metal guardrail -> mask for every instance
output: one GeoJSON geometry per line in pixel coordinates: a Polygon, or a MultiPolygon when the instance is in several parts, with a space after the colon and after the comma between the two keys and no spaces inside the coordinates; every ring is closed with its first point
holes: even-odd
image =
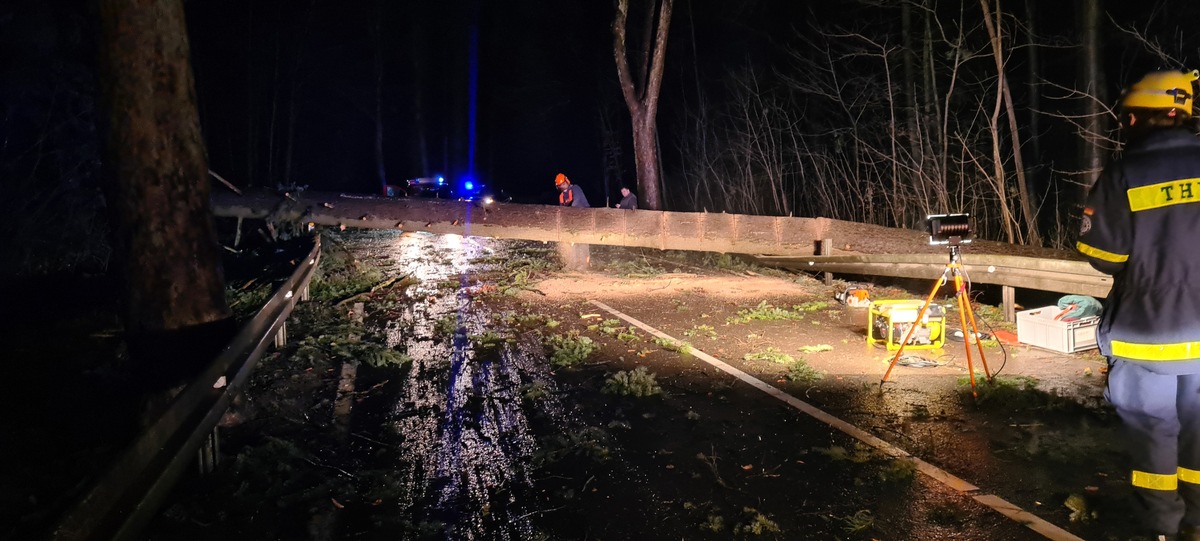
{"type": "Polygon", "coordinates": [[[247,322],[224,350],[193,382],[186,387],[163,414],[135,440],[56,526],[51,536],[54,541],[113,540],[134,540],[159,508],[187,466],[196,460],[195,455],[211,434],[233,398],[242,391],[250,374],[267,347],[286,333],[285,324],[298,298],[307,299],[308,286],[321,255],[321,240],[318,235],[308,256],[251,320],[247,322]]]}
{"type": "MultiPolygon", "coordinates": [[[[964,269],[972,282],[1065,293],[1105,297],[1112,285],[1112,277],[1095,271],[1087,262],[984,254],[974,255],[967,252],[960,258],[964,269]]],[[[950,260],[948,255],[926,254],[881,254],[877,255],[845,255],[800,257],[796,256],[756,256],[756,260],[765,265],[802,271],[827,272],[937,280],[950,260]]]]}

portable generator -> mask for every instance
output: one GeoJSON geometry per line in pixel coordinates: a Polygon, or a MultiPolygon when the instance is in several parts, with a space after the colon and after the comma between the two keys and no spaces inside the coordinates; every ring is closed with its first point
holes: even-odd
{"type": "Polygon", "coordinates": [[[888,350],[898,350],[911,329],[912,334],[904,348],[909,349],[933,349],[943,347],[945,340],[945,311],[942,306],[931,303],[918,323],[917,316],[924,302],[915,300],[876,300],[871,303],[868,313],[867,334],[868,343],[873,344],[883,341],[888,350]]]}

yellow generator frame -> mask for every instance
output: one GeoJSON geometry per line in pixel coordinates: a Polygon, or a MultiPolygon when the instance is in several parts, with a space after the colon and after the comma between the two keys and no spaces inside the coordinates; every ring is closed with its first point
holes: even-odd
{"type": "MultiPolygon", "coordinates": [[[[871,303],[868,313],[867,340],[869,344],[884,342],[888,350],[898,350],[910,326],[916,323],[917,316],[924,303],[919,300],[876,300],[871,303]],[[884,332],[877,328],[877,322],[883,324],[884,332]]],[[[945,340],[945,320],[944,311],[940,305],[932,305],[926,312],[919,325],[928,332],[929,344],[906,344],[905,349],[935,349],[943,347],[945,340]]],[[[914,332],[914,338],[918,337],[914,332]]]]}

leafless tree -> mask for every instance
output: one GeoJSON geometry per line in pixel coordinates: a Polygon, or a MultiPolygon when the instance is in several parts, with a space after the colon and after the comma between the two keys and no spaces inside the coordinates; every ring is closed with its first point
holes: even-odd
{"type": "Polygon", "coordinates": [[[796,32],[800,44],[790,50],[791,65],[768,74],[748,67],[728,75],[728,100],[711,104],[701,91],[680,131],[689,135],[681,144],[691,204],[699,208],[757,213],[818,215],[903,227],[920,227],[928,213],[971,212],[981,236],[1019,242],[1039,242],[1036,196],[1026,183],[1016,105],[1008,88],[1006,67],[1017,40],[1005,38],[1004,28],[1023,28],[1013,16],[996,10],[996,0],[960,4],[956,17],[927,0],[883,0],[871,5],[906,21],[899,34],[887,25],[824,26],[796,32]]]}
{"type": "MultiPolygon", "coordinates": [[[[1021,149],[1021,138],[1005,65],[1005,48],[1002,38],[1002,21],[1000,0],[980,0],[984,20],[991,43],[992,55],[995,60],[997,76],[998,97],[1002,99],[1007,119],[1020,206],[1030,244],[1041,245],[1041,239],[1038,231],[1036,211],[1026,178],[1021,149]]],[[[1000,155],[998,127],[996,123],[999,113],[998,109],[993,115],[992,128],[996,151],[995,159],[997,183],[1001,189],[1000,193],[1004,193],[1003,185],[1004,171],[1002,167],[1003,161],[1000,155]]],[[[1009,241],[1013,243],[1016,239],[1010,235],[1009,241]]]]}
{"type": "Polygon", "coordinates": [[[614,44],[614,53],[621,90],[631,116],[634,142],[634,149],[640,199],[648,209],[661,209],[663,203],[661,194],[657,132],[657,110],[673,4],[673,0],[650,0],[645,23],[645,33],[642,54],[636,79],[630,68],[627,50],[626,30],[630,0],[618,0],[616,17],[613,24],[614,44]],[[656,27],[653,7],[660,2],[656,27]],[[652,29],[657,28],[653,41],[648,40],[652,29]]]}

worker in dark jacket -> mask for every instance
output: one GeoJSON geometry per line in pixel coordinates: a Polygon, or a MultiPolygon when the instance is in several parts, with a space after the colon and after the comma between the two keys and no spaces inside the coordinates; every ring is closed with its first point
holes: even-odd
{"type": "Polygon", "coordinates": [[[556,187],[560,190],[559,203],[561,206],[584,207],[590,207],[586,196],[580,187],[571,183],[564,173],[558,173],[555,179],[556,187]]]}
{"type": "Polygon", "coordinates": [[[1077,248],[1097,270],[1114,277],[1097,333],[1100,350],[1109,358],[1107,397],[1122,419],[1132,470],[1130,477],[1136,499],[1134,511],[1155,539],[1200,539],[1200,409],[1200,279],[1200,196],[1200,139],[1196,136],[1193,112],[1194,88],[1199,72],[1166,71],[1150,73],[1127,90],[1120,103],[1120,118],[1126,143],[1123,158],[1107,166],[1093,186],[1084,209],[1077,248]]]}
{"type": "Polygon", "coordinates": [[[637,209],[637,196],[627,187],[623,186],[620,190],[622,197],[621,201],[614,207],[624,209],[637,209]]]}

